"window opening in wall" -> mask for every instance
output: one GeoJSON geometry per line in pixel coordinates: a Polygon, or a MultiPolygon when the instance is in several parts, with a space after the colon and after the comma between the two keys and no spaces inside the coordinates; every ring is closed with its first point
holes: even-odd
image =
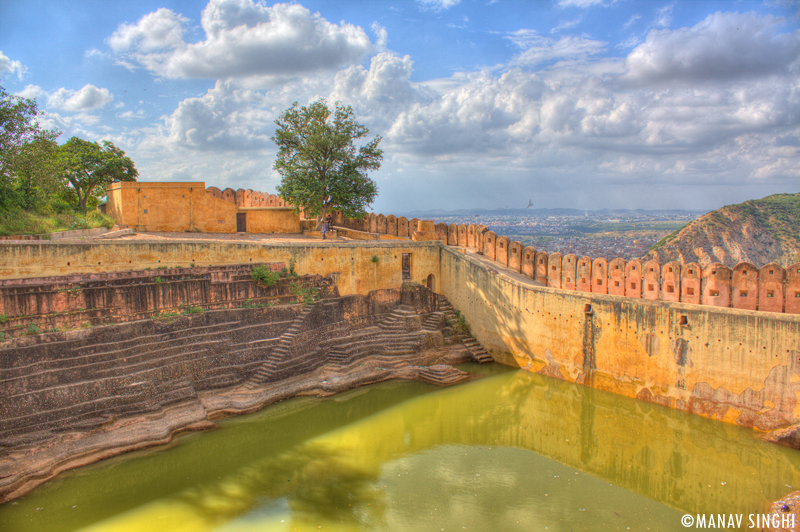
{"type": "Polygon", "coordinates": [[[774,274],[774,270],[769,270],[769,275],[773,275],[774,274]]]}
{"type": "Polygon", "coordinates": [[[654,268],[650,268],[649,270],[650,272],[654,272],[654,268]]]}
{"type": "Polygon", "coordinates": [[[679,325],[684,327],[688,327],[688,319],[686,315],[680,317],[679,325]]]}
{"type": "Polygon", "coordinates": [[[740,294],[741,297],[748,297],[748,292],[746,291],[741,291],[740,294]]]}
{"type": "Polygon", "coordinates": [[[540,265],[543,264],[543,259],[539,259],[539,263],[540,265]]]}
{"type": "Polygon", "coordinates": [[[596,285],[602,285],[602,280],[600,279],[596,279],[596,285]]]}
{"type": "MultiPolygon", "coordinates": [[[[567,277],[566,280],[567,283],[571,283],[572,282],[570,277],[567,277]]],[[[800,293],[799,291],[796,295],[796,297],[800,297],[800,293]]]]}
{"type": "Polygon", "coordinates": [[[580,282],[583,284],[587,283],[586,282],[586,279],[585,278],[581,278],[580,282]]]}
{"type": "Polygon", "coordinates": [[[556,266],[552,265],[554,266],[551,266],[551,270],[554,271],[556,270],[556,266]]]}
{"type": "Polygon", "coordinates": [[[530,260],[530,254],[526,254],[526,260],[530,260]]]}
{"type": "Polygon", "coordinates": [[[709,296],[714,297],[718,297],[719,295],[719,291],[715,290],[709,290],[709,296]]]}
{"type": "Polygon", "coordinates": [[[653,291],[654,289],[654,285],[650,284],[648,284],[648,291],[653,291]]]}
{"type": "Polygon", "coordinates": [[[636,289],[637,286],[635,282],[632,282],[631,285],[631,289],[636,289]]]}
{"type": "Polygon", "coordinates": [[[402,277],[403,281],[411,279],[411,253],[402,253],[402,277]]]}
{"type": "Polygon", "coordinates": [[[674,289],[673,285],[667,285],[666,290],[669,293],[674,293],[674,289]]]}
{"type": "Polygon", "coordinates": [[[800,292],[795,292],[795,298],[800,298],[800,292]]]}
{"type": "Polygon", "coordinates": [[[668,270],[669,273],[672,273],[673,271],[672,267],[669,267],[668,270]]]}
{"type": "Polygon", "coordinates": [[[498,244],[501,249],[505,247],[504,246],[502,242],[501,242],[498,244]]]}
{"type": "Polygon", "coordinates": [[[694,291],[692,287],[687,287],[686,290],[686,294],[691,296],[694,295],[694,291]]]}
{"type": "Polygon", "coordinates": [[[614,285],[615,287],[619,287],[620,286],[620,282],[618,281],[614,281],[614,285]]]}
{"type": "Polygon", "coordinates": [[[711,274],[714,275],[716,275],[717,271],[716,273],[716,270],[712,270],[711,274]]]}
{"type": "Polygon", "coordinates": [[[772,290],[768,290],[767,293],[767,297],[769,298],[773,298],[774,296],[774,291],[772,290]]]}
{"type": "Polygon", "coordinates": [[[687,273],[690,275],[692,275],[693,274],[693,270],[689,269],[687,273]]]}

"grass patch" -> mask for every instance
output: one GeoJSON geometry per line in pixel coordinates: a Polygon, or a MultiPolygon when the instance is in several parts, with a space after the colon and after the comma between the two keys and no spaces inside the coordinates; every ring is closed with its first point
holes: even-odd
{"type": "Polygon", "coordinates": [[[294,282],[290,283],[290,293],[298,298],[304,304],[311,304],[320,299],[319,294],[319,289],[315,287],[304,287],[294,282]]]}
{"type": "Polygon", "coordinates": [[[47,234],[62,231],[80,229],[88,229],[101,227],[110,228],[114,226],[114,220],[110,217],[97,211],[91,211],[84,214],[78,213],[52,214],[38,213],[16,209],[0,212],[0,235],[18,235],[47,234]]]}

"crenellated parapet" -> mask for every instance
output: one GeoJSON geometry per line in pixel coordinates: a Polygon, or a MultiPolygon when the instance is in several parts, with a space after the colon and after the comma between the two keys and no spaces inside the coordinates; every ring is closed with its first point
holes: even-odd
{"type": "Polygon", "coordinates": [[[281,197],[277,195],[248,189],[241,189],[235,190],[231,188],[220,189],[212,186],[206,188],[206,193],[229,202],[240,207],[246,208],[269,207],[293,207],[288,203],[281,197]]]}
{"type": "Polygon", "coordinates": [[[339,213],[334,214],[334,225],[362,231],[416,239],[414,233],[433,233],[434,237],[425,240],[438,240],[447,245],[471,249],[497,263],[552,288],[643,299],[782,313],[800,314],[800,262],[784,268],[774,262],[759,268],[744,261],[731,270],[718,262],[702,267],[695,263],[682,264],[673,260],[662,265],[654,258],[643,263],[640,259],[625,260],[619,257],[608,262],[605,258],[579,257],[573,254],[548,253],[488,230],[487,225],[469,224],[449,224],[399,217],[370,214],[362,219],[346,219],[339,213]],[[421,223],[434,228],[428,231],[420,231],[421,223]]]}

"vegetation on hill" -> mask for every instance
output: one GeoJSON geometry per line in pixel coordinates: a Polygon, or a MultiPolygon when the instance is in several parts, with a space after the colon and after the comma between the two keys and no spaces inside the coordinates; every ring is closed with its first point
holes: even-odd
{"type": "Polygon", "coordinates": [[[731,267],[742,261],[750,262],[759,267],[772,261],[785,267],[800,260],[800,193],[772,195],[759,200],[752,200],[739,204],[726,206],[706,214],[666,237],[653,246],[646,258],[656,258],[663,263],[670,260],[676,260],[683,263],[696,262],[702,266],[715,262],[731,267]]]}
{"type": "Polygon", "coordinates": [[[104,196],[106,186],[114,181],[135,181],[138,174],[133,161],[109,141],[91,142],[74,137],[60,147],[55,140],[60,134],[59,130],[42,128],[38,120],[41,114],[35,101],[9,94],[0,86],[0,235],[49,233],[56,231],[113,225],[113,219],[93,211],[104,196]]]}

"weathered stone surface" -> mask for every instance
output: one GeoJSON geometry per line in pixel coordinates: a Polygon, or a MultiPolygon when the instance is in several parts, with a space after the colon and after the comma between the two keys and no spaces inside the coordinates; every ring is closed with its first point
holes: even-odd
{"type": "Polygon", "coordinates": [[[448,367],[428,366],[476,360],[477,342],[450,330],[438,295],[417,284],[397,289],[375,291],[366,296],[337,297],[333,293],[313,304],[210,311],[203,314],[133,322],[18,339],[4,343],[0,349],[0,450],[0,497],[3,501],[20,495],[63,470],[131,450],[167,443],[175,432],[208,428],[221,416],[255,411],[266,404],[302,393],[325,395],[392,378],[416,379],[443,385],[465,381],[471,376],[448,367]]]}

